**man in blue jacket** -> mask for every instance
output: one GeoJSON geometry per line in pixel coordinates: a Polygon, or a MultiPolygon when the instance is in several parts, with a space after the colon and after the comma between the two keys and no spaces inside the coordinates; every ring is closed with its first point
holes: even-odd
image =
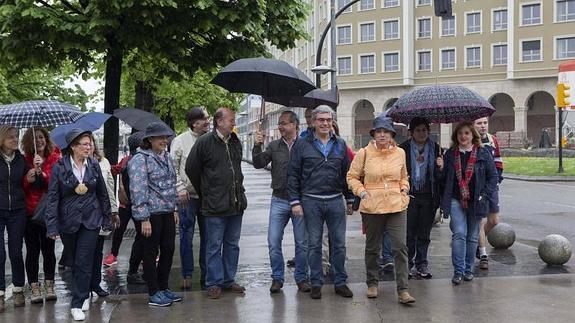
{"type": "Polygon", "coordinates": [[[306,138],[297,141],[292,149],[288,171],[288,189],[293,216],[305,216],[305,221],[308,232],[310,276],[312,285],[311,298],[316,299],[321,298],[321,288],[323,284],[322,259],[322,245],[323,223],[327,222],[330,244],[330,248],[332,252],[331,258],[334,274],[335,293],[344,297],[352,297],[353,293],[347,285],[347,276],[345,268],[346,251],[345,246],[346,220],[346,204],[342,195],[347,199],[347,213],[352,214],[353,196],[347,186],[346,177],[350,164],[345,141],[334,134],[331,130],[335,113],[330,107],[323,105],[313,110],[312,117],[314,127],[306,138]]]}

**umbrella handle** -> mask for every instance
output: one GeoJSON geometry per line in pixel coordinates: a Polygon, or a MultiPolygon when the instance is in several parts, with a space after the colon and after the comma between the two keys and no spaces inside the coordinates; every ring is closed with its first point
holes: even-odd
{"type": "Polygon", "coordinates": [[[32,133],[34,148],[34,152],[36,156],[37,153],[37,148],[35,136],[35,130],[33,125],[32,127],[32,133]]]}

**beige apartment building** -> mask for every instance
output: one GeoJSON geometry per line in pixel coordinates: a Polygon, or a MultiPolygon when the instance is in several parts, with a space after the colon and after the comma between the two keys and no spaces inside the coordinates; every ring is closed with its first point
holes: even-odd
{"type": "MultiPolygon", "coordinates": [[[[337,81],[340,91],[340,104],[337,110],[341,134],[352,146],[361,147],[368,141],[372,117],[390,108],[399,96],[416,87],[437,84],[459,84],[474,90],[491,102],[498,109],[491,119],[491,131],[500,134],[506,144],[531,142],[537,146],[543,128],[555,134],[556,128],[555,95],[559,63],[575,58],[575,0],[453,0],[453,18],[439,18],[434,15],[433,0],[360,0],[338,18],[336,34],[337,81]]],[[[310,41],[300,41],[295,49],[283,52],[272,49],[273,54],[306,72],[314,80],[311,70],[315,65],[317,42],[329,19],[330,0],[308,1],[312,9],[306,25],[310,37],[310,41]]],[[[435,125],[434,130],[444,146],[448,145],[451,125],[435,125]]],[[[322,51],[322,64],[330,64],[330,40],[329,33],[322,51]]],[[[331,85],[326,74],[321,80],[324,89],[331,85]]],[[[351,0],[337,0],[340,8],[351,0]]],[[[270,111],[282,110],[271,104],[270,111]]]]}

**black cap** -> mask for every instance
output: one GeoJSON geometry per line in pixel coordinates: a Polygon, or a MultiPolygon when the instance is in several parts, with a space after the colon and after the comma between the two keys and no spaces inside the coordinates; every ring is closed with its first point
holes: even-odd
{"type": "Polygon", "coordinates": [[[166,136],[171,137],[175,135],[175,134],[172,129],[168,127],[165,123],[161,122],[153,122],[149,124],[148,124],[146,128],[142,137],[141,138],[142,140],[147,138],[154,137],[166,136]]]}
{"type": "Polygon", "coordinates": [[[91,131],[86,131],[79,128],[74,128],[67,132],[65,136],[66,143],[66,147],[64,148],[70,148],[70,146],[74,140],[84,134],[91,134],[91,131]]]}
{"type": "Polygon", "coordinates": [[[373,127],[370,132],[371,136],[373,136],[375,131],[378,129],[384,129],[387,131],[392,132],[395,136],[396,132],[393,125],[393,120],[385,114],[387,113],[385,112],[384,112],[374,119],[373,123],[373,127]]]}

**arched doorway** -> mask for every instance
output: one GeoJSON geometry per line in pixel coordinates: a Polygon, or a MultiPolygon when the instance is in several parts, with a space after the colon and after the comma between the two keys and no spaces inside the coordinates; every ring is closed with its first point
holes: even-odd
{"type": "Polygon", "coordinates": [[[555,101],[552,95],[544,91],[538,91],[531,94],[528,98],[525,106],[527,107],[527,136],[528,140],[532,140],[534,148],[538,146],[543,129],[548,129],[552,142],[555,143],[555,137],[556,125],[554,105],[555,107],[555,101]]]}
{"type": "Polygon", "coordinates": [[[355,132],[354,137],[354,148],[358,149],[366,146],[371,138],[370,131],[374,117],[375,110],[373,104],[369,101],[364,99],[359,101],[355,104],[353,109],[354,113],[355,132]]]}
{"type": "Polygon", "coordinates": [[[508,94],[504,93],[498,93],[491,96],[489,102],[495,107],[496,111],[489,119],[489,133],[495,134],[499,131],[514,131],[515,123],[515,114],[514,110],[515,104],[513,99],[508,94]]]}

